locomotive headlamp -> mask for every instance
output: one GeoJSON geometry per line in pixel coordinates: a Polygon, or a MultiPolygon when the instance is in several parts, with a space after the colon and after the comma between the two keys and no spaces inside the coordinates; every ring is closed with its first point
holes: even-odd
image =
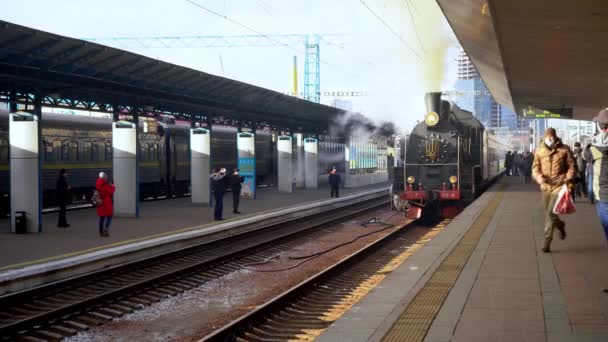
{"type": "Polygon", "coordinates": [[[425,123],[429,126],[434,126],[438,123],[439,119],[439,115],[436,112],[432,111],[425,115],[425,123]]]}
{"type": "Polygon", "coordinates": [[[456,184],[458,180],[459,179],[455,176],[450,176],[449,180],[451,184],[456,184]]]}
{"type": "Polygon", "coordinates": [[[407,183],[409,184],[413,184],[415,182],[415,178],[412,176],[408,176],[407,179],[407,183]]]}

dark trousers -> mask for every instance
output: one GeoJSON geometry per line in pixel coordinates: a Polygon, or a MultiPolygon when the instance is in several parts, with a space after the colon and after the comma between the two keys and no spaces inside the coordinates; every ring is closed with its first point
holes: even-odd
{"type": "Polygon", "coordinates": [[[234,213],[238,212],[238,210],[240,199],[240,191],[233,191],[232,196],[233,194],[233,211],[234,213]]]}
{"type": "Polygon", "coordinates": [[[331,189],[330,194],[331,198],[338,198],[339,196],[339,186],[331,186],[331,189]]]}
{"type": "Polygon", "coordinates": [[[214,220],[218,220],[222,219],[223,211],[223,202],[224,192],[214,192],[215,205],[214,210],[214,220]]]}
{"type": "Polygon", "coordinates": [[[58,226],[60,227],[67,226],[66,209],[67,203],[64,201],[60,201],[59,203],[59,207],[58,226]]]}
{"type": "Polygon", "coordinates": [[[98,226],[99,230],[99,233],[103,233],[103,231],[107,231],[109,228],[112,221],[112,216],[99,216],[98,226]]]}

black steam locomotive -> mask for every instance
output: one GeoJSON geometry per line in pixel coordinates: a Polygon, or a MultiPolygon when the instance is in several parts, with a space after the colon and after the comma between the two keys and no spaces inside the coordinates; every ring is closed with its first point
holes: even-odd
{"type": "Polygon", "coordinates": [[[423,121],[416,125],[406,143],[405,160],[404,167],[396,170],[392,187],[393,191],[392,196],[395,207],[406,212],[411,218],[453,218],[461,211],[465,204],[476,198],[496,178],[504,172],[504,156],[511,147],[496,138],[469,112],[459,108],[454,104],[441,100],[441,93],[428,93],[425,98],[428,112],[423,121]]]}

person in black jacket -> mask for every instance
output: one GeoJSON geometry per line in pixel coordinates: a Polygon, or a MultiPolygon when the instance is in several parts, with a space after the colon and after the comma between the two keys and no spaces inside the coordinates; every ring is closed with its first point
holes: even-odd
{"type": "Polygon", "coordinates": [[[341,178],[336,169],[337,168],[333,168],[330,173],[329,178],[329,184],[331,188],[331,190],[330,194],[331,198],[338,198],[339,196],[339,187],[341,182],[341,178]]]}
{"type": "Polygon", "coordinates": [[[56,191],[57,199],[59,206],[59,214],[57,227],[62,228],[66,228],[71,226],[67,223],[66,212],[66,208],[68,201],[69,191],[70,187],[67,182],[67,173],[66,169],[61,169],[57,180],[56,187],[56,191]]]}
{"type": "Polygon", "coordinates": [[[210,177],[214,194],[215,203],[214,214],[214,219],[218,221],[223,220],[223,198],[226,191],[226,182],[225,175],[226,171],[223,167],[219,172],[213,172],[210,177]]]}
{"type": "Polygon", "coordinates": [[[232,191],[233,199],[233,213],[240,214],[238,210],[240,199],[240,195],[242,187],[242,183],[244,182],[244,177],[239,175],[239,169],[235,168],[231,177],[230,178],[230,186],[232,191]]]}

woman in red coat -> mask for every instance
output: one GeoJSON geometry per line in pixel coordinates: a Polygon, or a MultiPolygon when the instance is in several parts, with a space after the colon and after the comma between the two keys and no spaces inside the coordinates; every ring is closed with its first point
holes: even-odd
{"type": "Polygon", "coordinates": [[[101,203],[97,205],[97,213],[99,217],[99,222],[98,227],[100,236],[105,237],[109,237],[109,228],[112,220],[113,212],[113,207],[112,196],[115,190],[114,184],[110,184],[107,180],[107,176],[104,172],[100,172],[99,177],[96,183],[96,189],[98,192],[101,203]]]}

